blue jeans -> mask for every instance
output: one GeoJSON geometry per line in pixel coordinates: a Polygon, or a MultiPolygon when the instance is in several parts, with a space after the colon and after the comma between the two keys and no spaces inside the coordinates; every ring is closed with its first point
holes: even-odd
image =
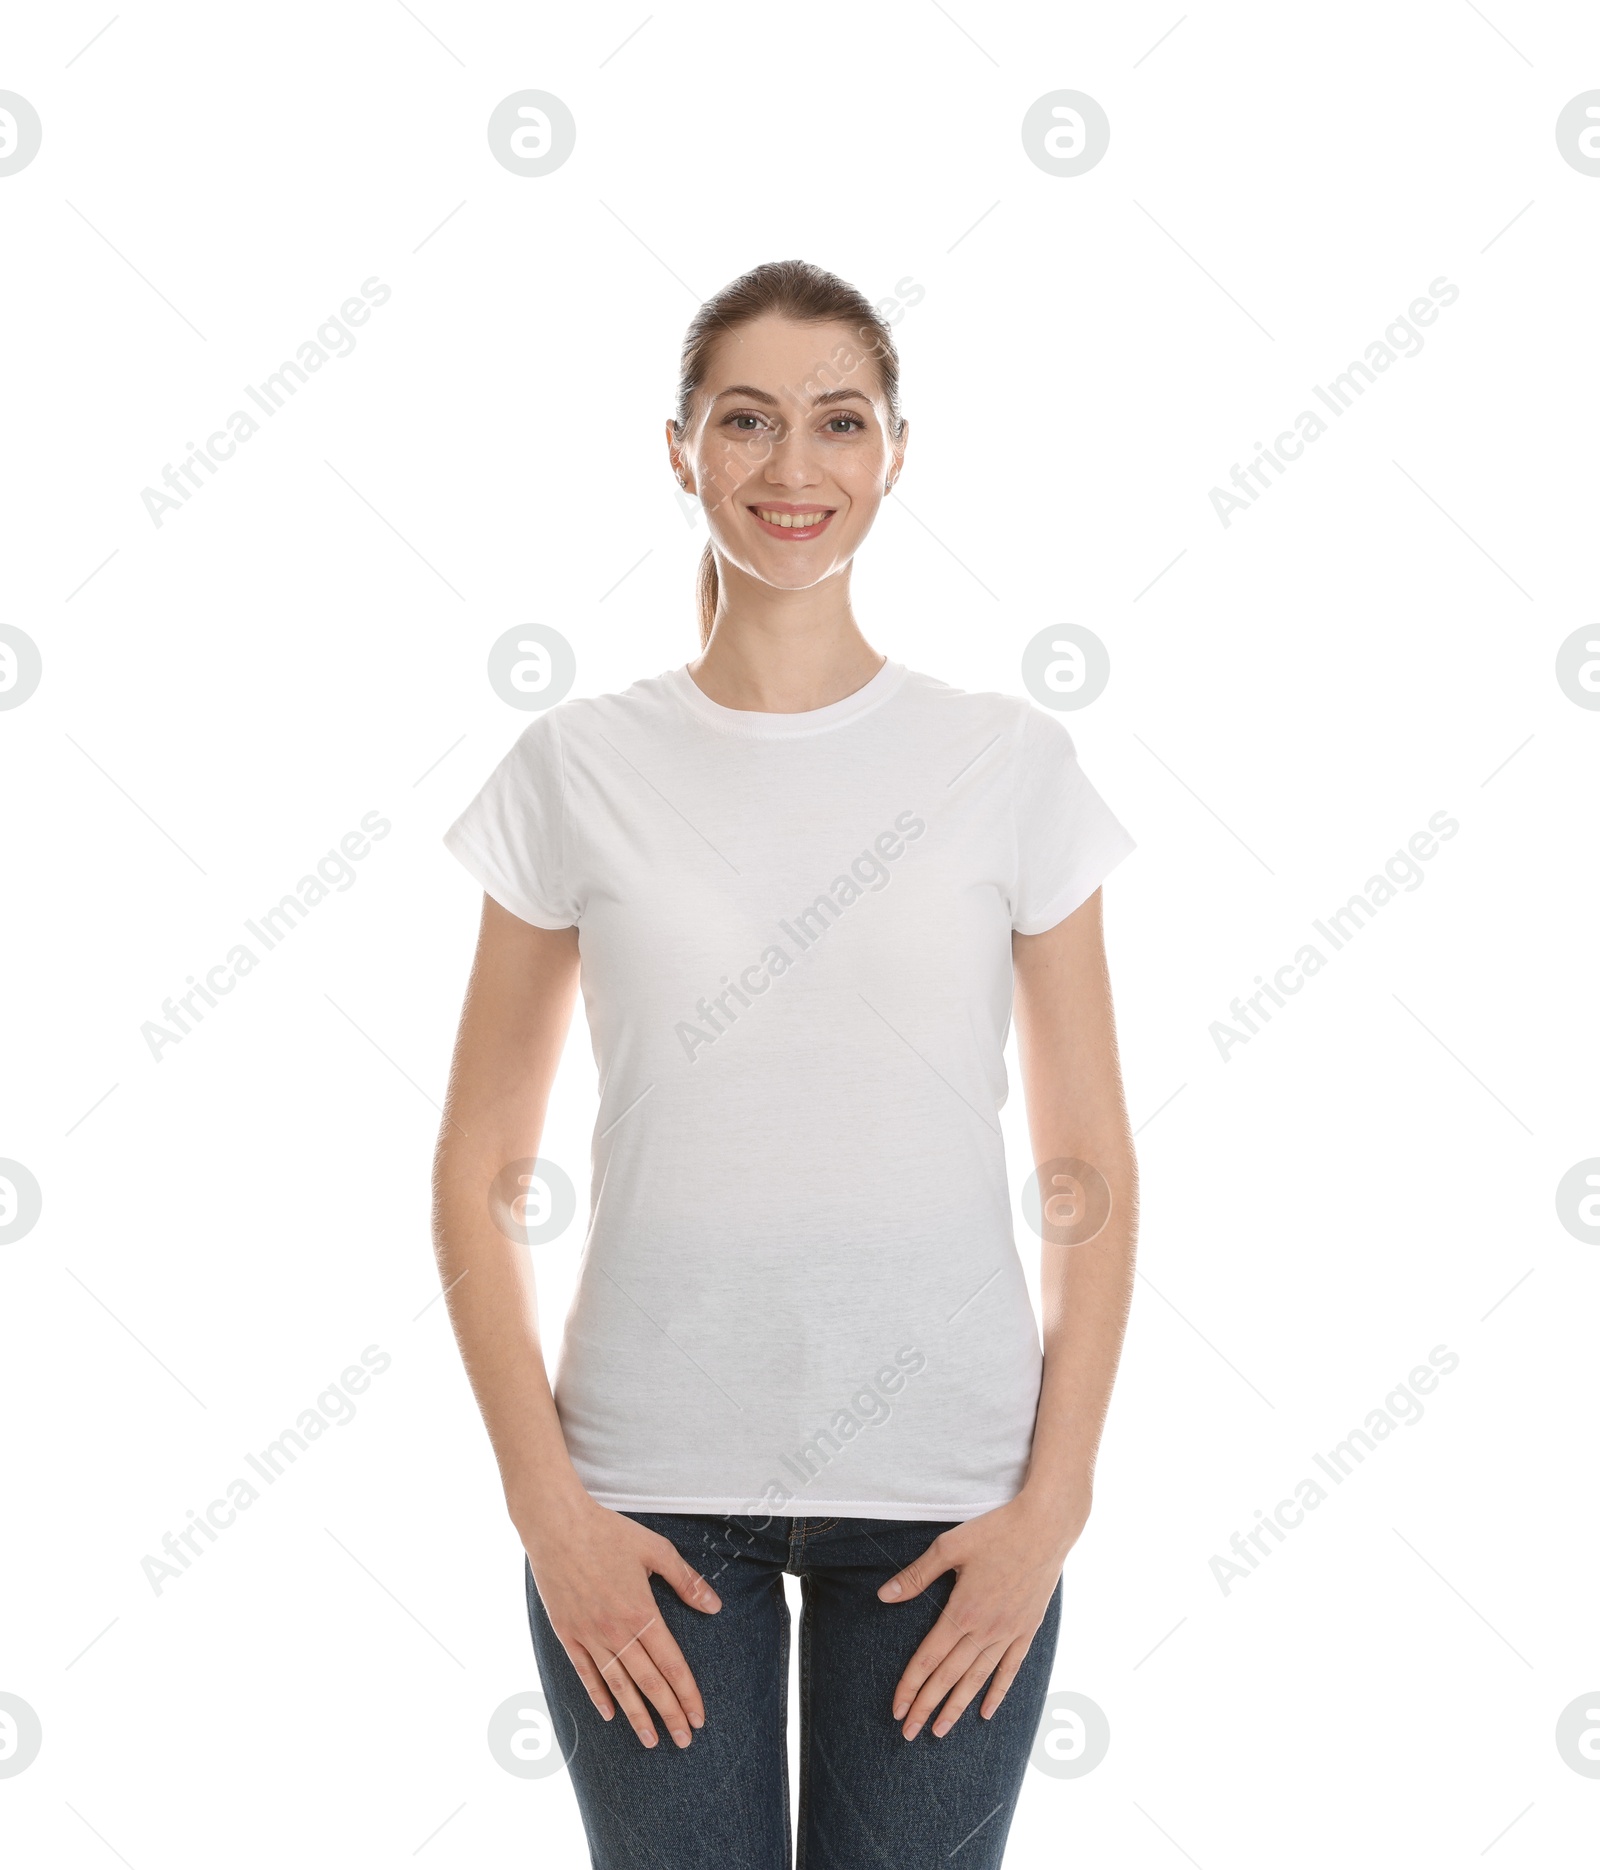
{"type": "Polygon", "coordinates": [[[666,1538],[712,1583],[723,1603],[715,1615],[691,1609],[659,1578],[650,1579],[660,1613],[686,1658],[705,1703],[706,1722],[681,1752],[664,1732],[656,1748],[644,1747],[619,1709],[610,1723],[600,1717],[552,1628],[528,1566],[525,1589],[541,1682],[579,1803],[595,1870],[791,1870],[786,1738],[789,1619],[781,1574],[800,1577],[798,1870],[891,1870],[953,1862],[955,1870],[997,1870],[1047,1693],[1061,1616],[1060,1581],[1018,1675],[992,1720],[980,1718],[981,1693],[943,1738],[933,1738],[931,1718],[910,1744],[892,1718],[892,1692],[915,1649],[937,1619],[956,1581],[950,1572],[906,1604],[881,1603],[875,1592],[949,1527],[945,1523],[853,1518],[762,1518],[642,1513],[628,1515],[666,1538]]]}

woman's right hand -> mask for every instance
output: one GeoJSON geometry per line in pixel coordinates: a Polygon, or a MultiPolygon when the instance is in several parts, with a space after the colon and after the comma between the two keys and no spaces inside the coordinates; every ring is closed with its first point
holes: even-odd
{"type": "Polygon", "coordinates": [[[654,1705],[679,1748],[685,1748],[706,1717],[700,1693],[680,1648],[661,1617],[649,1579],[652,1573],[663,1578],[686,1605],[709,1614],[721,1609],[721,1598],[665,1537],[583,1495],[570,1505],[518,1528],[549,1620],[599,1713],[609,1722],[619,1703],[643,1745],[654,1748],[659,1739],[645,1700],[654,1705]]]}

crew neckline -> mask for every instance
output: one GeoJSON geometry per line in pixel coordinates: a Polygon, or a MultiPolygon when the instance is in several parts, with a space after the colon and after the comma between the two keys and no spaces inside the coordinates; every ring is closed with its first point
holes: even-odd
{"type": "Polygon", "coordinates": [[[735,709],[716,702],[697,685],[686,663],[668,672],[665,678],[672,692],[700,719],[720,730],[748,737],[772,738],[804,736],[826,731],[858,718],[892,696],[906,674],[906,666],[888,657],[866,684],[839,700],[816,709],[794,712],[777,712],[735,709]]]}

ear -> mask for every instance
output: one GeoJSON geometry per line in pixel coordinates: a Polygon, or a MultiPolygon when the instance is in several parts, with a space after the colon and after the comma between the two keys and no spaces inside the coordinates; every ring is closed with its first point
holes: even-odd
{"type": "Polygon", "coordinates": [[[892,464],[885,491],[891,489],[902,471],[907,442],[909,438],[910,424],[909,419],[902,422],[900,436],[891,443],[892,457],[892,464]]]}
{"type": "Polygon", "coordinates": [[[675,426],[673,418],[667,418],[664,425],[670,466],[679,485],[692,494],[694,490],[690,484],[676,437],[675,426]]]}

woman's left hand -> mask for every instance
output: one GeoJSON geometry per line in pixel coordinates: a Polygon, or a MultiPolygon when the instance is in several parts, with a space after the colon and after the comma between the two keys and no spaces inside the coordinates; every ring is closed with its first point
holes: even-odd
{"type": "Polygon", "coordinates": [[[1087,1520],[1092,1490],[1086,1482],[1045,1506],[1022,1493],[1007,1504],[941,1533],[925,1552],[879,1588],[879,1600],[903,1604],[952,1569],[958,1577],[942,1614],[912,1656],[893,1694],[893,1715],[909,1742],[937,1708],[941,1708],[931,1730],[937,1738],[946,1734],[988,1680],[990,1685],[979,1712],[986,1720],[995,1713],[1020,1668],[1054,1592],[1065,1559],[1087,1520]]]}

